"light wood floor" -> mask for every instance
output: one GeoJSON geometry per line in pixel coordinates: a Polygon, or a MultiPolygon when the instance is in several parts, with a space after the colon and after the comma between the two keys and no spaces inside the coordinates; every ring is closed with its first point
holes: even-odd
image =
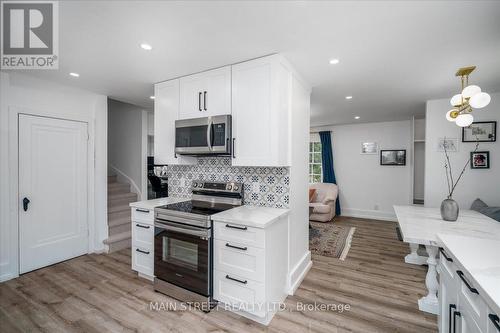
{"type": "Polygon", "coordinates": [[[313,267],[294,296],[289,296],[286,301],[287,310],[276,315],[270,325],[266,327],[223,310],[212,312],[208,314],[195,310],[185,311],[155,311],[149,309],[150,300],[176,303],[166,296],[155,292],[149,282],[139,278],[131,271],[129,249],[108,255],[87,255],[23,275],[16,279],[0,284],[0,332],[226,332],[385,332],[437,332],[437,317],[418,311],[417,299],[425,293],[424,281],[426,268],[405,264],[403,258],[409,247],[397,240],[394,223],[348,218],[339,218],[336,223],[357,227],[347,261],[313,255],[313,267]],[[350,310],[342,312],[326,311],[294,311],[298,303],[350,304],[350,310]]]}

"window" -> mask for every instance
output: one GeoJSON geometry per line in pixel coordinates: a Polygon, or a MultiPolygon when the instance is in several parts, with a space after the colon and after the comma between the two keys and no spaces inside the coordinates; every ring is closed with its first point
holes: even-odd
{"type": "Polygon", "coordinates": [[[310,143],[309,156],[309,183],[316,183],[322,181],[322,163],[321,146],[321,142],[317,141],[312,141],[312,139],[310,143]]]}

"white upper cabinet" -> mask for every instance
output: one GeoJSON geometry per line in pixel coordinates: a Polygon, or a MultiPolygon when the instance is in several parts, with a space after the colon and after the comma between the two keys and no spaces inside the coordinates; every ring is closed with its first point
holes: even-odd
{"type": "Polygon", "coordinates": [[[155,84],[154,119],[154,133],[155,137],[154,144],[154,150],[155,164],[196,164],[196,158],[192,157],[175,155],[175,122],[178,118],[179,112],[179,79],[178,79],[155,84]]]}
{"type": "Polygon", "coordinates": [[[231,114],[231,68],[228,66],[188,76],[180,78],[180,106],[179,119],[186,119],[210,116],[231,114]]]}
{"type": "Polygon", "coordinates": [[[291,70],[284,58],[278,54],[237,64],[232,66],[232,111],[233,147],[233,166],[285,166],[289,165],[288,143],[290,98],[291,90],[291,70]]]}

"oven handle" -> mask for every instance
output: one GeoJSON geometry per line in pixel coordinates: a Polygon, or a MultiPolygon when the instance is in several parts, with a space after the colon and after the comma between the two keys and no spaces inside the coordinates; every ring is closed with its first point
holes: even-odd
{"type": "Polygon", "coordinates": [[[155,227],[156,227],[170,231],[179,232],[177,233],[182,233],[195,236],[202,237],[210,238],[210,234],[209,230],[200,230],[200,229],[187,226],[184,226],[180,227],[176,225],[173,225],[168,223],[155,221],[155,227]]]}

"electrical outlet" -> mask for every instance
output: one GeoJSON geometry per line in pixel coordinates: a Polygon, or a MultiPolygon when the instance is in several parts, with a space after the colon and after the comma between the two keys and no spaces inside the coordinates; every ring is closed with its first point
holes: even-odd
{"type": "Polygon", "coordinates": [[[259,192],[260,190],[260,182],[256,182],[252,183],[252,192],[259,192]]]}
{"type": "Polygon", "coordinates": [[[375,210],[379,210],[379,204],[375,204],[374,209],[375,210]]]}

